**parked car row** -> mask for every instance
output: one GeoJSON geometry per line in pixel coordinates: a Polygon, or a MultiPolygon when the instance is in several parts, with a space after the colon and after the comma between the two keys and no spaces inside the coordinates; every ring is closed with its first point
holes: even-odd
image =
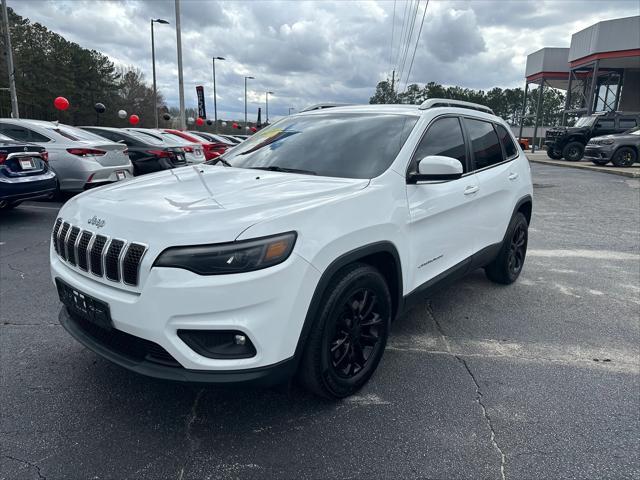
{"type": "Polygon", "coordinates": [[[54,122],[6,118],[0,120],[0,209],[9,209],[27,199],[51,196],[60,191],[75,193],[135,176],[198,163],[214,159],[244,140],[233,136],[216,135],[194,131],[185,132],[169,129],[119,128],[92,126],[75,127],[54,122]]]}
{"type": "Polygon", "coordinates": [[[551,159],[558,160],[562,158],[569,161],[580,161],[583,157],[598,165],[605,165],[610,162],[619,167],[630,167],[637,161],[640,148],[640,135],[638,131],[640,124],[640,113],[634,112],[609,112],[580,117],[573,127],[558,127],[548,130],[545,137],[545,143],[547,154],[551,159]]]}

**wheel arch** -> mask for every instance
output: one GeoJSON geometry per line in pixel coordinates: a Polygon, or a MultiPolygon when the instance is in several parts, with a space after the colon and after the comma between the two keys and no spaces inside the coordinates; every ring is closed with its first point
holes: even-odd
{"type": "Polygon", "coordinates": [[[532,199],[531,195],[526,195],[520,199],[517,203],[512,214],[512,219],[518,212],[523,213],[527,221],[527,223],[529,226],[531,222],[532,210],[532,199]]]}
{"type": "Polygon", "coordinates": [[[402,307],[403,293],[402,267],[398,250],[392,242],[386,241],[380,241],[356,248],[339,256],[324,270],[316,287],[306,314],[295,352],[296,363],[301,358],[306,340],[313,325],[317,313],[321,305],[321,301],[332,279],[341,269],[356,262],[368,264],[378,269],[384,277],[388,284],[392,300],[392,320],[396,316],[402,307]]]}

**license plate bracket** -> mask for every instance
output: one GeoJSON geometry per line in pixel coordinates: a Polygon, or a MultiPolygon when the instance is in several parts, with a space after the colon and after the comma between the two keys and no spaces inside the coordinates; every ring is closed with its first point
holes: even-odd
{"type": "Polygon", "coordinates": [[[20,159],[19,162],[20,166],[22,170],[30,170],[35,169],[35,165],[32,159],[31,158],[28,158],[24,159],[20,159]]]}
{"type": "Polygon", "coordinates": [[[69,311],[71,315],[91,323],[106,330],[111,330],[113,327],[109,306],[106,302],[97,299],[71,286],[58,278],[56,278],[56,283],[60,300],[69,311]]]}
{"type": "Polygon", "coordinates": [[[116,171],[116,177],[118,181],[126,179],[126,172],[124,171],[116,171]]]}

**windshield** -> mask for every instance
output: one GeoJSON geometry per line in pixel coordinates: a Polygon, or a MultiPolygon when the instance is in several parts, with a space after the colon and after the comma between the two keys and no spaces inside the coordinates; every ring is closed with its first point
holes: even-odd
{"type": "Polygon", "coordinates": [[[258,132],[242,143],[224,154],[222,158],[233,167],[248,168],[263,168],[305,171],[323,176],[351,178],[373,178],[384,172],[392,163],[416,123],[418,117],[408,115],[373,113],[369,114],[335,113],[316,114],[288,117],[258,132]]]}
{"type": "Polygon", "coordinates": [[[574,127],[585,127],[592,126],[596,121],[598,117],[596,116],[585,116],[587,117],[582,117],[578,119],[574,125],[574,127]]]}

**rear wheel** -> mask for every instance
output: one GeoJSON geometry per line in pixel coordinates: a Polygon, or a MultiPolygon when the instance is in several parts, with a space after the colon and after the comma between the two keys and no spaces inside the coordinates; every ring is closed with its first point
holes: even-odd
{"type": "Polygon", "coordinates": [[[612,163],[617,167],[630,167],[636,162],[637,158],[637,153],[632,148],[628,147],[620,147],[614,154],[612,158],[612,163]]]}
{"type": "Polygon", "coordinates": [[[560,160],[562,157],[562,153],[556,150],[552,149],[547,149],[547,156],[552,159],[555,160],[560,160]]]}
{"type": "Polygon", "coordinates": [[[584,145],[577,141],[572,141],[565,146],[562,151],[562,155],[566,160],[571,161],[579,161],[582,159],[584,151],[584,145]]]}
{"type": "Polygon", "coordinates": [[[485,272],[488,278],[494,282],[502,284],[511,284],[517,279],[522,270],[526,254],[528,239],[528,224],[526,219],[522,213],[518,212],[510,222],[505,239],[497,256],[490,264],[485,267],[485,272]]]}
{"type": "Polygon", "coordinates": [[[385,280],[378,270],[366,264],[353,264],[338,272],[325,292],[320,310],[306,342],[300,368],[297,375],[299,382],[310,391],[326,398],[342,398],[353,394],[367,382],[374,372],[383,354],[386,345],[392,312],[391,297],[385,280]]]}

